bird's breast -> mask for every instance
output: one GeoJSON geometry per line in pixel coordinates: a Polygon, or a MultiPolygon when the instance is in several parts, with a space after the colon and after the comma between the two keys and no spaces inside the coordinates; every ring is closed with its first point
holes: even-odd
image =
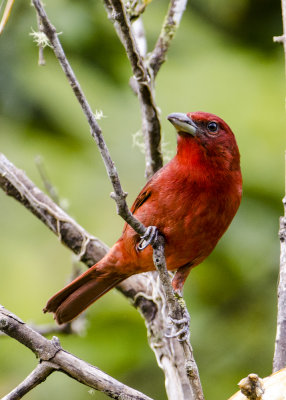
{"type": "MultiPolygon", "coordinates": [[[[161,179],[152,189],[152,193],[146,202],[136,211],[135,216],[146,226],[155,225],[164,236],[166,241],[165,251],[168,270],[173,270],[191,261],[195,266],[204,260],[210,253],[229,225],[235,214],[239,205],[241,195],[239,185],[236,185],[234,180],[224,178],[221,182],[205,176],[200,180],[195,180],[186,174],[179,177],[177,173],[173,177],[169,172],[168,179],[161,179]]],[[[136,244],[140,239],[130,227],[125,231],[131,244],[133,240],[132,252],[136,253],[137,262],[142,270],[153,269],[152,254],[151,245],[141,252],[136,251],[136,244]]]]}

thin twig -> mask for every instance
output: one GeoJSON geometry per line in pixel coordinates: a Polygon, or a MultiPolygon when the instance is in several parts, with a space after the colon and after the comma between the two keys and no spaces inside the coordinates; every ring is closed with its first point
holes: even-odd
{"type": "Polygon", "coordinates": [[[50,181],[47,174],[43,160],[44,159],[40,156],[35,157],[35,163],[39,173],[46,191],[51,198],[59,207],[61,202],[56,188],[50,181]]]}
{"type": "Polygon", "coordinates": [[[108,149],[103,138],[101,129],[97,122],[93,112],[69,63],[57,35],[56,30],[49,20],[40,0],[33,0],[33,4],[41,21],[43,28],[43,30],[50,42],[52,48],[63,70],[74,93],[86,117],[89,124],[92,136],[96,142],[105,165],[106,169],[114,190],[114,192],[111,197],[116,201],[117,209],[118,214],[139,234],[142,235],[145,233],[146,229],[132,214],[129,210],[125,199],[127,195],[122,189],[116,168],[112,160],[108,149]]]}
{"type": "Polygon", "coordinates": [[[161,128],[158,110],[155,103],[153,91],[153,82],[145,65],[136,41],[131,24],[125,10],[125,8],[121,0],[104,0],[109,19],[113,22],[116,31],[126,51],[134,76],[134,78],[137,83],[137,92],[141,109],[142,121],[142,130],[145,142],[146,177],[149,178],[158,170],[162,167],[163,161],[161,151],[161,128]]]}
{"type": "Polygon", "coordinates": [[[168,50],[172,40],[179,26],[181,19],[186,7],[187,0],[171,0],[169,6],[168,10],[160,35],[152,52],[149,57],[149,67],[152,69],[154,77],[156,76],[160,68],[166,59],[166,54],[168,50]]]}
{"type": "Polygon", "coordinates": [[[1,399],[4,400],[18,400],[22,398],[26,394],[34,388],[40,384],[45,381],[48,376],[58,368],[55,365],[46,361],[42,361],[44,362],[39,363],[35,369],[27,376],[27,378],[8,394],[1,399]]]}
{"type": "Polygon", "coordinates": [[[152,400],[147,396],[125,385],[111,377],[102,371],[62,349],[58,340],[55,336],[51,341],[47,339],[35,331],[27,325],[16,316],[8,311],[4,307],[0,306],[0,329],[6,334],[15,339],[33,351],[42,362],[49,361],[51,367],[65,373],[74,379],[81,383],[104,393],[110,397],[116,399],[141,400],[152,400]]]}

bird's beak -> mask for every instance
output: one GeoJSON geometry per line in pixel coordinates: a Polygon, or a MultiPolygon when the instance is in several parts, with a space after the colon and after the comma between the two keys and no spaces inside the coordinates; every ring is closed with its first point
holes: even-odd
{"type": "Polygon", "coordinates": [[[196,136],[198,129],[198,128],[191,118],[186,114],[182,113],[173,113],[169,115],[168,115],[167,119],[173,124],[179,134],[179,132],[184,132],[189,134],[193,136],[196,136]]]}

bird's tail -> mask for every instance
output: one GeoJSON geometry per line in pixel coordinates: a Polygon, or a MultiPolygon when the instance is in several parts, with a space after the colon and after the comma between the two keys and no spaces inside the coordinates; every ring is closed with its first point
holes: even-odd
{"type": "Polygon", "coordinates": [[[56,320],[59,325],[70,321],[76,317],[95,301],[115,286],[128,277],[119,273],[113,268],[108,268],[102,263],[103,259],[96,264],[57,293],[48,301],[46,307],[42,310],[45,312],[53,312],[56,320]]]}

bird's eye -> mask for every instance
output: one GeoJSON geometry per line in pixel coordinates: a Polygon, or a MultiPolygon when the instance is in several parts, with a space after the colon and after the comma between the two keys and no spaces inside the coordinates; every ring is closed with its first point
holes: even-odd
{"type": "Polygon", "coordinates": [[[218,124],[216,122],[212,121],[208,123],[207,127],[208,131],[212,133],[216,133],[218,130],[218,124]]]}

